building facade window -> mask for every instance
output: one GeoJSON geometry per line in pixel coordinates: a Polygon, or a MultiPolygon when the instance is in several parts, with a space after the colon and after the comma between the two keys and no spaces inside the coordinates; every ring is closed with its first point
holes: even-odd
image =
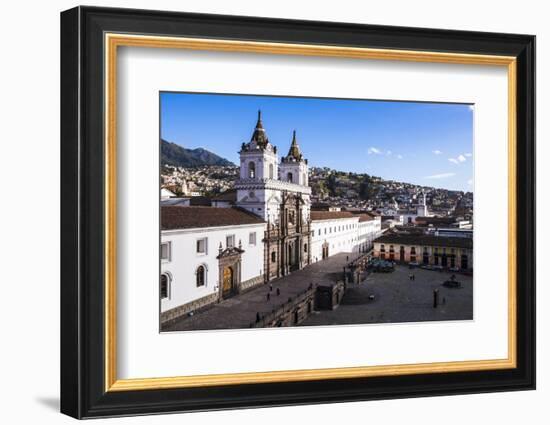
{"type": "Polygon", "coordinates": [[[271,262],[274,263],[276,262],[276,253],[274,250],[271,254],[271,262]]]}
{"type": "Polygon", "coordinates": [[[206,271],[205,266],[201,265],[197,268],[196,273],[196,286],[198,287],[205,286],[206,282],[206,271]]]}
{"type": "Polygon", "coordinates": [[[308,249],[308,245],[306,244],[304,244],[304,253],[307,253],[308,249]]]}
{"type": "Polygon", "coordinates": [[[249,234],[249,245],[251,245],[255,246],[256,244],[256,232],[252,232],[250,233],[249,234]]]}
{"type": "Polygon", "coordinates": [[[256,176],[256,170],[255,163],[251,161],[248,165],[249,178],[250,178],[254,179],[256,176]]]}
{"type": "Polygon", "coordinates": [[[429,263],[429,254],[426,247],[424,247],[423,258],[423,264],[428,265],[429,263]]]}
{"type": "Polygon", "coordinates": [[[291,172],[288,172],[287,175],[287,181],[292,183],[293,181],[293,176],[291,172]]]}
{"type": "Polygon", "coordinates": [[[170,282],[171,280],[169,275],[165,273],[163,273],[162,275],[161,273],[160,286],[160,297],[161,299],[165,299],[169,298],[170,290],[170,282]]]}
{"type": "Polygon", "coordinates": [[[272,179],[274,178],[274,168],[273,164],[269,164],[269,178],[272,179]]]}
{"type": "Polygon", "coordinates": [[[235,246],[235,235],[227,235],[226,238],[226,246],[227,248],[231,248],[235,246]]]}
{"type": "Polygon", "coordinates": [[[199,254],[207,254],[207,238],[201,238],[196,241],[196,253],[199,254]]]}
{"type": "Polygon", "coordinates": [[[171,260],[171,244],[170,242],[166,242],[161,244],[160,251],[160,256],[162,261],[167,262],[171,260]]]}

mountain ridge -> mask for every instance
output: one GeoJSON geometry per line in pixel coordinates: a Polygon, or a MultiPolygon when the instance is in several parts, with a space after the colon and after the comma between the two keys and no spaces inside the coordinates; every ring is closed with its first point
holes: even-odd
{"type": "Polygon", "coordinates": [[[164,165],[169,165],[188,168],[213,165],[218,166],[236,166],[232,162],[213,153],[203,148],[188,149],[177,144],[161,138],[161,163],[164,165]]]}

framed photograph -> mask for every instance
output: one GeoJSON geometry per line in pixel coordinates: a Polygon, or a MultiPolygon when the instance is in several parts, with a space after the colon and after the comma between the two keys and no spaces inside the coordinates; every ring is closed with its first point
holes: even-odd
{"type": "Polygon", "coordinates": [[[61,13],[61,161],[62,167],[61,412],[80,418],[535,389],[535,65],[535,36],[87,7],[78,7],[61,13]]]}

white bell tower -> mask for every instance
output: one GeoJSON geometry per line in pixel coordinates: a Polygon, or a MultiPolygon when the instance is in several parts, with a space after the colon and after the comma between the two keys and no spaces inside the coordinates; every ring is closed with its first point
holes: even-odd
{"type": "Polygon", "coordinates": [[[272,182],[277,180],[278,172],[277,148],[270,143],[262,122],[261,111],[258,111],[258,119],[250,141],[242,144],[240,152],[240,177],[235,186],[237,191],[237,205],[261,217],[265,220],[274,223],[278,218],[280,195],[277,190],[269,189],[273,186],[272,182]]]}
{"type": "Polygon", "coordinates": [[[304,158],[297,141],[296,130],[294,130],[291,144],[287,156],[281,158],[281,162],[279,168],[279,179],[294,186],[293,191],[301,194],[304,203],[304,207],[302,210],[304,215],[303,219],[305,223],[309,220],[310,204],[311,204],[310,197],[311,190],[308,186],[308,164],[307,159],[304,158]]]}

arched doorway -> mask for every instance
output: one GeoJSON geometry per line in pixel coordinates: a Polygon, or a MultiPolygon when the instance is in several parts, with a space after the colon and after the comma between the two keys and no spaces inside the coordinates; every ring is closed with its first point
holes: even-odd
{"type": "Polygon", "coordinates": [[[234,272],[232,267],[224,267],[223,272],[223,280],[222,295],[224,298],[231,295],[233,291],[234,277],[234,272]]]}
{"type": "Polygon", "coordinates": [[[423,263],[424,265],[428,265],[429,263],[429,256],[428,252],[424,252],[423,255],[423,263]]]}
{"type": "Polygon", "coordinates": [[[326,241],[322,246],[322,258],[323,260],[327,258],[329,255],[329,245],[326,241]]]}

